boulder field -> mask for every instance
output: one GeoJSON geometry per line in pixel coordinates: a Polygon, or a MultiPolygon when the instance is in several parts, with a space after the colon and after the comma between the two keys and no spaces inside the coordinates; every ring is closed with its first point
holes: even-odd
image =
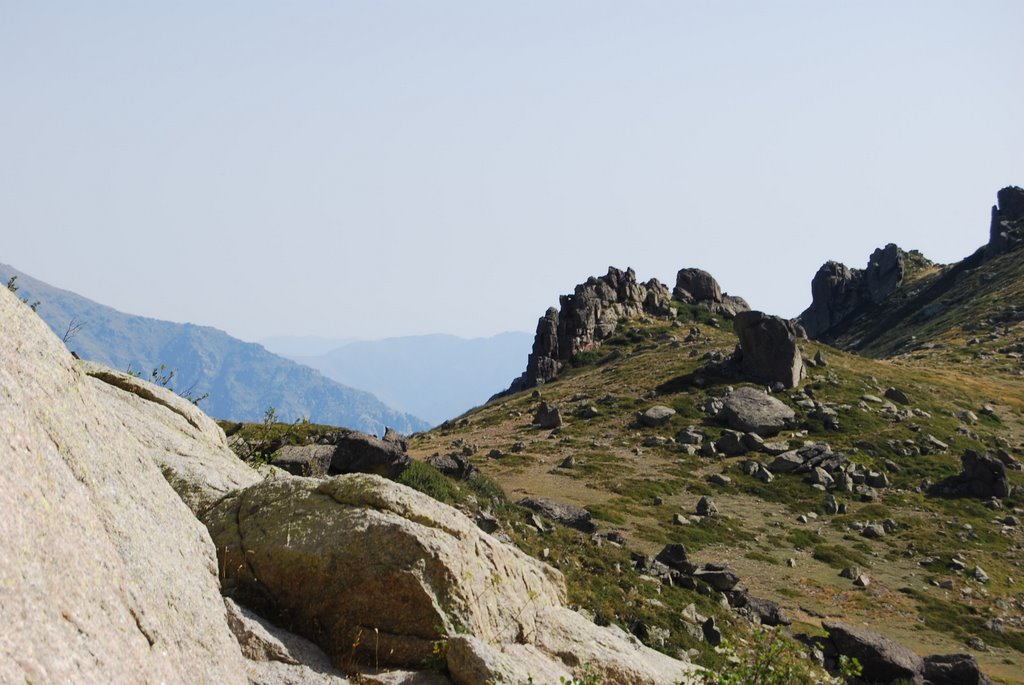
{"type": "Polygon", "coordinates": [[[619,629],[598,626],[564,606],[565,582],[560,572],[481,531],[463,513],[377,475],[353,474],[320,479],[294,476],[272,466],[257,472],[235,457],[218,426],[195,406],[167,390],[125,374],[75,360],[44,323],[11,293],[0,289],[0,316],[5,344],[0,350],[0,444],[6,465],[0,472],[0,626],[0,682],[345,683],[346,673],[361,672],[360,682],[405,683],[559,682],[583,666],[612,683],[672,683],[692,681],[699,668],[647,648],[619,629]],[[428,657],[440,658],[439,673],[417,671],[428,657]]]}

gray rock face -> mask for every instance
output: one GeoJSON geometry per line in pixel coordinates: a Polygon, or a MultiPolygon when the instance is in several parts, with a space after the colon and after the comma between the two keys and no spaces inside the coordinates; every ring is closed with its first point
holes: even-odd
{"type": "Polygon", "coordinates": [[[890,682],[894,680],[903,679],[919,682],[919,675],[923,667],[923,661],[918,655],[898,643],[872,631],[837,622],[824,621],[822,625],[839,654],[857,658],[863,667],[863,679],[872,682],[890,682]]]}
{"type": "Polygon", "coordinates": [[[727,566],[720,564],[713,564],[709,563],[693,573],[693,577],[703,581],[715,589],[721,592],[726,592],[732,590],[739,582],[739,576],[727,566]]]}
{"type": "MultiPolygon", "coordinates": [[[[246,683],[244,659],[227,623],[216,577],[216,556],[208,535],[166,480],[152,457],[168,458],[173,449],[196,454],[177,462],[183,470],[199,463],[233,459],[219,474],[213,485],[227,484],[237,463],[216,425],[197,410],[180,406],[169,391],[151,385],[148,399],[89,376],[38,316],[5,289],[0,289],[0,323],[6,343],[0,348],[0,454],[4,454],[4,468],[0,470],[0,589],[0,682],[62,682],[77,683],[152,682],[246,683]],[[135,436],[130,428],[138,417],[147,422],[135,436]]],[[[196,486],[195,506],[202,508],[210,491],[196,486]]]]}
{"type": "Polygon", "coordinates": [[[1014,186],[1010,186],[1000,190],[997,195],[997,205],[993,206],[989,242],[985,249],[985,257],[991,258],[1016,248],[1024,244],[1024,189],[1014,186]]]}
{"type": "Polygon", "coordinates": [[[778,603],[769,600],[752,597],[747,597],[745,604],[746,608],[759,618],[760,622],[764,625],[771,626],[790,625],[791,621],[786,613],[778,603]]]}
{"type": "Polygon", "coordinates": [[[336,474],[359,473],[370,473],[393,479],[398,477],[411,463],[411,459],[405,452],[400,443],[382,440],[369,435],[353,431],[339,436],[335,441],[335,449],[330,466],[330,472],[336,474]]]}
{"type": "Polygon", "coordinates": [[[637,282],[635,272],[628,268],[624,271],[610,266],[608,273],[601,277],[592,277],[576,287],[573,294],[561,296],[559,309],[550,308],[539,321],[532,351],[529,357],[526,372],[510,386],[509,392],[516,392],[542,384],[553,379],[564,364],[578,353],[594,349],[614,333],[619,321],[645,316],[664,317],[672,315],[670,292],[665,286],[653,278],[645,284],[637,282]]]}
{"type": "Polygon", "coordinates": [[[425,460],[428,464],[437,469],[447,476],[457,480],[466,480],[480,471],[471,463],[470,458],[462,454],[455,453],[444,455],[432,455],[425,460]]]}
{"type": "Polygon", "coordinates": [[[685,268],[678,271],[675,287],[673,291],[673,297],[684,302],[693,303],[722,303],[722,291],[716,280],[706,271],[694,268],[685,268]]]}
{"type": "Polygon", "coordinates": [[[906,253],[894,244],[890,244],[876,250],[870,255],[866,269],[851,269],[840,263],[832,261],[826,262],[818,271],[812,280],[812,304],[797,319],[811,339],[828,339],[829,331],[863,308],[880,304],[902,284],[906,269],[906,253]]]}
{"type": "Polygon", "coordinates": [[[772,436],[791,424],[795,418],[795,411],[779,400],[766,394],[763,390],[751,387],[741,387],[728,394],[724,399],[719,417],[725,420],[732,429],[755,434],[761,436],[772,436]]]}
{"type": "Polygon", "coordinates": [[[312,477],[325,477],[328,473],[335,450],[333,445],[286,445],[273,454],[271,464],[294,475],[312,477]]]}
{"type": "Polygon", "coordinates": [[[792,322],[757,311],[745,311],[737,314],[734,320],[734,327],[739,339],[739,346],[734,356],[744,374],[750,378],[768,384],[780,383],[787,388],[795,387],[803,377],[804,367],[802,356],[796,342],[799,333],[792,322]]]}
{"type": "Polygon", "coordinates": [[[528,497],[519,501],[518,505],[534,511],[551,520],[566,526],[588,533],[596,532],[597,526],[593,521],[590,512],[583,508],[549,499],[536,497],[528,497]]]}
{"type": "Polygon", "coordinates": [[[991,681],[981,670],[973,656],[966,654],[953,654],[951,655],[933,655],[924,658],[923,669],[923,675],[927,685],[991,685],[991,681]]]}
{"type": "Polygon", "coordinates": [[[930,490],[930,494],[946,497],[972,497],[983,499],[1008,497],[1012,490],[1003,462],[995,457],[967,449],[961,457],[962,465],[961,473],[934,484],[930,490]]]}

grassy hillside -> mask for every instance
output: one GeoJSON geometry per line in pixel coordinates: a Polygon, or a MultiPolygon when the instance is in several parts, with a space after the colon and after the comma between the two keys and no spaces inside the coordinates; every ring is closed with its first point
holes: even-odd
{"type": "Polygon", "coordinates": [[[73,322],[82,326],[68,341],[68,347],[80,356],[120,370],[133,369],[148,377],[151,370],[163,365],[176,371],[171,386],[178,391],[191,390],[193,396],[209,395],[200,406],[211,416],[248,422],[261,419],[268,407],[274,406],[282,419],[293,420],[304,417],[316,422],[349,427],[380,434],[387,424],[405,434],[429,426],[417,417],[394,410],[369,393],[330,380],[317,371],[266,351],[261,345],[240,341],[215,328],[170,322],[126,314],[35,279],[6,265],[0,265],[0,277],[5,284],[11,276],[18,276],[19,295],[40,303],[37,312],[59,337],[64,337],[73,322]]]}
{"type": "MultiPolygon", "coordinates": [[[[1019,586],[1024,536],[1020,526],[1004,524],[1024,503],[1019,489],[995,511],[977,500],[928,497],[921,485],[958,473],[963,450],[1004,448],[1020,456],[1024,424],[1024,379],[1012,373],[988,373],[969,358],[955,356],[936,368],[912,356],[889,361],[870,360],[813,342],[803,344],[806,359],[821,351],[829,365],[810,369],[810,376],[798,389],[777,396],[796,410],[800,426],[777,437],[793,448],[819,440],[886,475],[891,483],[872,503],[837,493],[849,513],[829,517],[823,507],[824,494],[798,476],[779,475],[768,485],[744,474],[742,466],[747,460],[772,461],[762,453],[730,458],[689,454],[671,438],[691,424],[714,440],[724,428],[706,419],[703,404],[739,382],[702,371],[708,359],[731,352],[737,342],[728,322],[701,313],[700,334],[687,343],[693,310],[680,305],[681,320],[621,324],[614,338],[540,389],[505,397],[413,440],[410,450],[419,457],[459,450],[473,451],[473,462],[516,500],[526,495],[544,496],[589,508],[604,531],[622,533],[626,550],[653,555],[667,542],[683,542],[697,562],[724,561],[736,568],[752,595],[777,600],[794,618],[794,629],[816,632],[825,617],[865,623],[923,653],[971,651],[994,678],[1017,683],[1024,653],[1019,586]],[[558,404],[566,421],[562,428],[551,432],[530,426],[540,401],[558,404]],[[637,428],[636,413],[659,403],[678,412],[664,428],[637,428]],[[721,515],[675,526],[674,514],[692,514],[699,496],[711,495],[721,515]],[[863,538],[850,524],[888,520],[895,522],[896,531],[879,539],[863,538]],[[810,397],[838,413],[839,430],[832,430],[804,407],[810,397]],[[857,564],[872,579],[868,588],[857,588],[838,571],[849,564],[857,564]],[[890,386],[904,390],[911,405],[888,408],[879,401],[890,386]],[[589,405],[598,410],[595,418],[577,418],[576,410],[589,405]],[[988,647],[982,652],[965,644],[972,637],[980,637],[988,647]],[[968,570],[952,571],[950,561],[961,554],[968,570]],[[990,577],[984,584],[970,576],[977,565],[990,577]],[[717,473],[729,477],[726,486],[708,480],[717,473]],[[931,437],[949,446],[936,453],[931,437]]],[[[564,528],[546,534],[522,527],[516,541],[535,553],[547,549],[550,560],[569,576],[572,599],[600,619],[629,627],[639,621],[670,631],[665,651],[695,646],[672,613],[696,593],[674,588],[648,592],[642,580],[629,575],[625,551],[564,528]]],[[[1024,485],[1020,472],[1010,471],[1012,483],[1024,485]]],[[[1011,336],[1023,332],[1017,322],[1009,326],[1011,336]]]]}

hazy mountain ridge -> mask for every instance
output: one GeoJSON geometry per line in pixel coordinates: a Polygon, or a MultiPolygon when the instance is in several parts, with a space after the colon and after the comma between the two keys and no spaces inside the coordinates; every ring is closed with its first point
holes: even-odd
{"type": "Polygon", "coordinates": [[[145,375],[162,364],[176,372],[171,384],[177,390],[191,389],[196,396],[209,392],[201,407],[212,416],[241,421],[259,421],[268,407],[274,406],[280,419],[289,420],[305,417],[313,421],[381,433],[386,425],[406,434],[429,427],[425,421],[387,406],[371,393],[342,385],[309,368],[267,351],[260,344],[243,342],[213,327],[165,321],[123,313],[74,293],[48,285],[7,265],[0,264],[0,276],[5,282],[16,274],[19,295],[40,303],[37,314],[62,338],[73,320],[84,325],[67,343],[80,356],[120,370],[140,371],[145,375]]]}
{"type": "Polygon", "coordinates": [[[284,355],[298,362],[317,369],[330,378],[342,383],[367,389],[388,404],[437,424],[484,403],[507,383],[507,378],[515,374],[526,360],[533,336],[524,332],[506,332],[489,337],[468,339],[444,334],[398,337],[372,341],[348,342],[325,354],[305,356],[284,355]]]}

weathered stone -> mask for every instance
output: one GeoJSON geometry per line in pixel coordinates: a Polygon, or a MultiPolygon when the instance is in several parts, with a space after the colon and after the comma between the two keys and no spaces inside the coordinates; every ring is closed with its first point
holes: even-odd
{"type": "Polygon", "coordinates": [[[1019,247],[1024,243],[1024,189],[1014,186],[1010,186],[1000,190],[997,195],[998,204],[992,207],[992,213],[989,242],[985,249],[985,257],[989,259],[1019,247]]]}
{"type": "Polygon", "coordinates": [[[140,682],[246,683],[244,658],[228,626],[217,580],[215,552],[206,531],[161,474],[161,461],[177,466],[181,479],[190,478],[191,505],[202,510],[217,489],[260,477],[231,454],[222,432],[201,411],[165,389],[138,380],[139,394],[86,375],[97,367],[78,363],[38,316],[6,289],[0,289],[0,324],[5,342],[0,348],[0,452],[5,457],[0,482],[0,682],[79,683],[140,682]]]}
{"type": "Polygon", "coordinates": [[[704,638],[707,642],[713,646],[717,646],[721,644],[722,639],[722,635],[720,630],[716,624],[715,618],[713,616],[706,619],[702,626],[702,630],[704,638]]]}
{"type": "Polygon", "coordinates": [[[769,626],[790,625],[791,621],[782,607],[778,604],[770,600],[763,599],[747,596],[745,605],[747,609],[757,616],[762,624],[769,626]]]}
{"type": "Polygon", "coordinates": [[[788,388],[795,387],[803,377],[804,367],[802,356],[796,343],[797,332],[793,323],[779,317],[767,315],[758,311],[739,312],[734,319],[734,328],[740,342],[734,358],[738,360],[741,370],[750,378],[768,384],[779,382],[788,388]]]}
{"type": "Polygon", "coordinates": [[[991,685],[991,681],[982,671],[973,656],[966,654],[953,654],[949,655],[935,655],[924,657],[922,674],[927,685],[991,685]]]}
{"type": "Polygon", "coordinates": [[[839,654],[858,659],[863,668],[863,679],[872,682],[889,682],[900,679],[916,681],[923,666],[922,659],[907,648],[875,632],[843,623],[824,621],[822,625],[839,654]]]}
{"type": "Polygon", "coordinates": [[[386,442],[373,436],[354,431],[350,431],[338,436],[335,442],[335,451],[332,457],[330,468],[330,474],[366,473],[378,475],[392,479],[397,478],[411,463],[411,459],[405,452],[400,444],[395,442],[386,442]]]}
{"type": "Polygon", "coordinates": [[[433,455],[425,459],[426,463],[435,468],[448,477],[458,480],[465,480],[480,472],[471,462],[469,457],[459,453],[452,453],[445,455],[433,455]]]}
{"type": "Polygon", "coordinates": [[[884,394],[886,398],[903,405],[908,405],[910,402],[905,392],[895,387],[890,387],[886,389],[884,394]]]}
{"type": "Polygon", "coordinates": [[[589,511],[584,508],[556,501],[548,498],[530,497],[519,500],[518,505],[536,512],[549,519],[566,526],[588,533],[596,532],[597,528],[589,511]]]}
{"type": "Polygon", "coordinates": [[[672,569],[689,574],[694,570],[694,566],[688,561],[687,552],[685,546],[677,543],[665,545],[655,558],[655,561],[659,562],[672,569]]]}
{"type": "Polygon", "coordinates": [[[739,576],[727,566],[720,564],[709,564],[704,565],[701,569],[696,570],[692,575],[697,579],[701,580],[720,592],[726,592],[732,590],[739,582],[739,576]]]}
{"type": "Polygon", "coordinates": [[[716,450],[724,455],[729,457],[742,455],[749,451],[743,439],[743,434],[735,431],[725,430],[715,444],[716,450]]]}
{"type": "Polygon", "coordinates": [[[774,435],[790,424],[795,419],[795,411],[779,400],[765,393],[761,389],[750,387],[741,387],[729,393],[723,400],[719,417],[723,419],[735,430],[766,436],[774,435]]]}
{"type": "Polygon", "coordinates": [[[656,405],[638,414],[637,419],[644,427],[658,427],[667,423],[676,413],[675,409],[661,405],[656,405]]]}
{"type": "Polygon", "coordinates": [[[795,471],[804,464],[804,460],[794,449],[777,456],[768,466],[768,469],[774,473],[791,473],[795,471]]]}
{"type": "Polygon", "coordinates": [[[711,499],[705,495],[699,499],[694,512],[699,516],[715,516],[718,512],[717,507],[711,499]]]}
{"type": "Polygon", "coordinates": [[[983,499],[994,497],[1008,497],[1012,489],[1003,463],[995,457],[970,450],[966,450],[962,456],[962,472],[933,485],[930,489],[930,494],[946,497],[972,497],[983,499]]]}
{"type": "Polygon", "coordinates": [[[559,408],[542,401],[533,418],[532,424],[541,429],[548,430],[558,428],[563,425],[563,420],[559,408]]]}
{"type": "Polygon", "coordinates": [[[286,445],[278,450],[272,455],[271,464],[294,475],[313,477],[322,477],[327,476],[336,447],[332,445],[286,445]]]}

